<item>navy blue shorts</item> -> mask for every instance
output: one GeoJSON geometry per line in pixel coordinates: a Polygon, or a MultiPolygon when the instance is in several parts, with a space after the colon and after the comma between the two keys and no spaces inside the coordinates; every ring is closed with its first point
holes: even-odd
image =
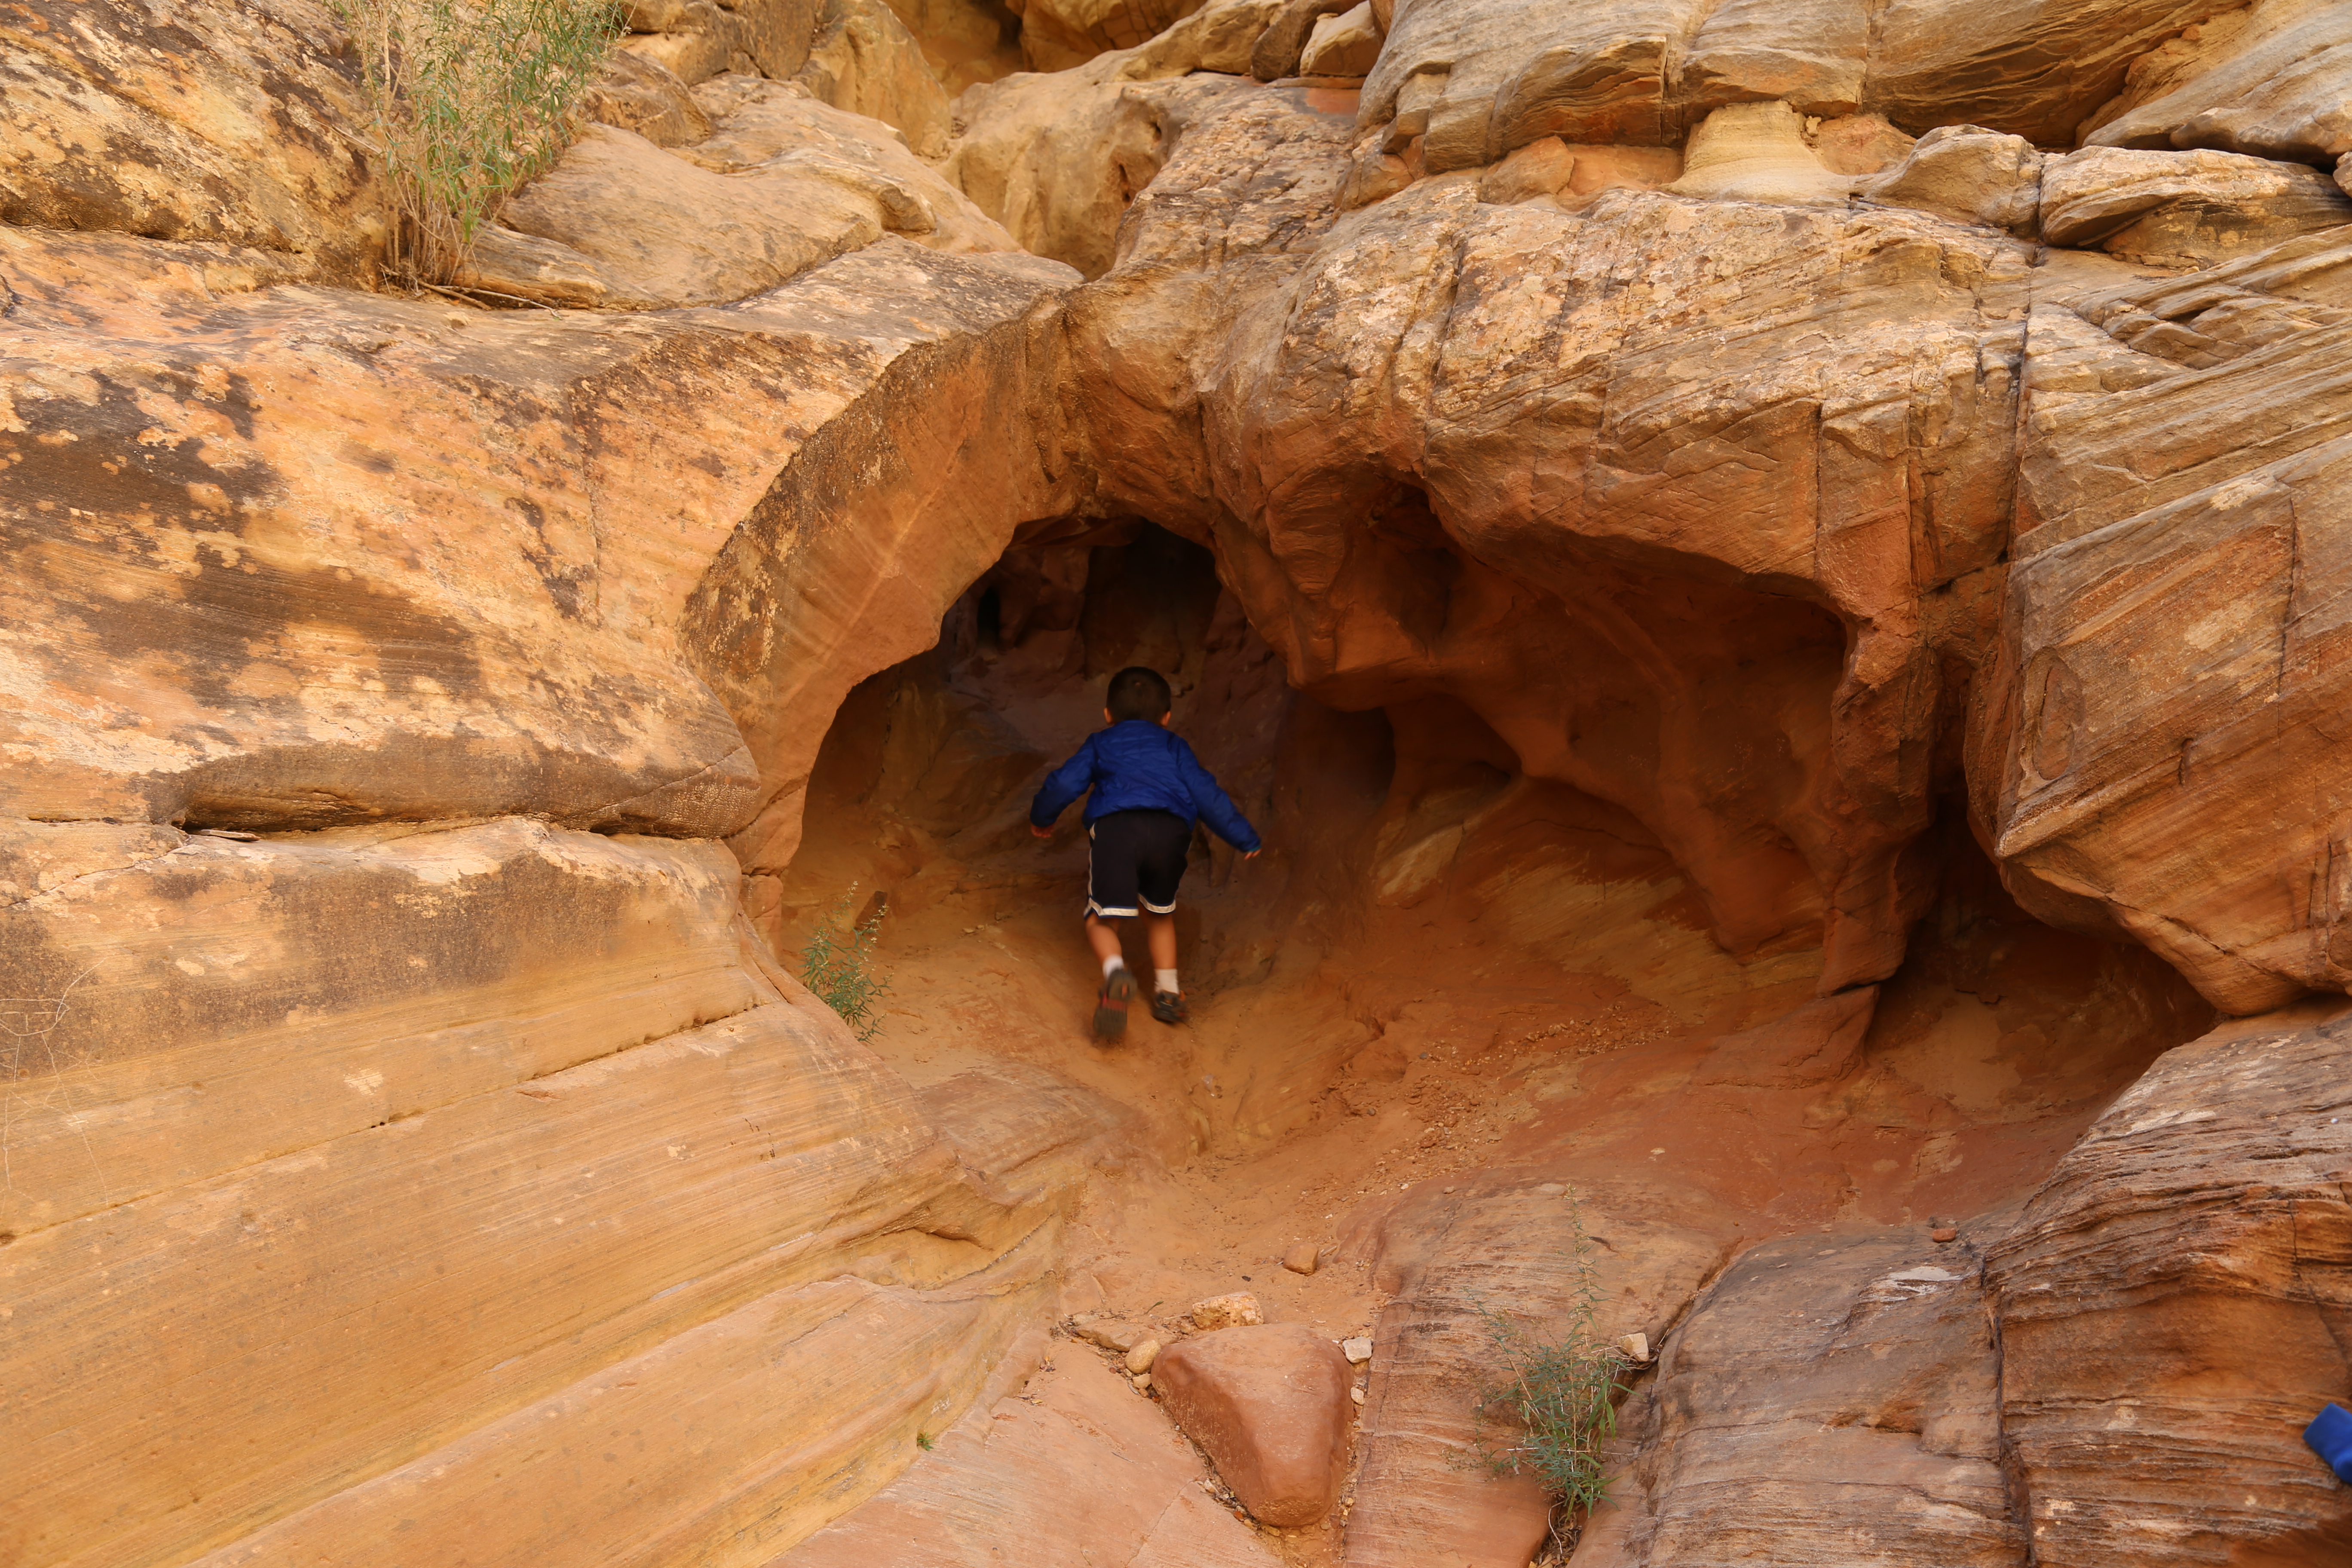
{"type": "Polygon", "coordinates": [[[1108,814],[1089,824],[1090,858],[1088,912],[1099,917],[1130,917],[1144,911],[1161,915],[1172,912],[1192,837],[1194,825],[1176,813],[1150,809],[1135,809],[1108,814]]]}

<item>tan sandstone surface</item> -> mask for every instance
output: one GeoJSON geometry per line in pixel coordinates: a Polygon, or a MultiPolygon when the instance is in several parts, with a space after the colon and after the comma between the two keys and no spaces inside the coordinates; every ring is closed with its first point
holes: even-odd
{"type": "Polygon", "coordinates": [[[2298,1436],[2323,1402],[2352,1399],[2344,1108],[2352,753],[2340,741],[2352,34],[2333,0],[2061,0],[2055,4],[1244,0],[638,0],[562,160],[505,203],[449,288],[408,290],[381,275],[391,198],[365,148],[357,55],[326,6],[99,0],[0,18],[0,1562],[26,1568],[308,1563],[1399,1568],[2317,1564],[2352,1552],[2352,1500],[2298,1436]],[[1176,721],[1268,837],[1258,860],[1200,840],[1179,917],[1193,1023],[1088,1040],[1083,837],[1030,838],[1028,794],[1100,719],[1102,678],[1139,660],[1175,679],[1176,721]],[[1636,1337],[1601,1510],[1564,1514],[1530,1476],[1493,1474],[1497,1321],[1550,1330],[1636,1337]],[[876,921],[880,1031],[862,1041],[800,982],[798,949],[833,911],[876,921]],[[1282,1346],[1305,1394],[1246,1356],[1204,1378],[1233,1335],[1282,1346]],[[1241,1293],[1265,1326],[1223,1328],[1192,1303],[1241,1293]]]}

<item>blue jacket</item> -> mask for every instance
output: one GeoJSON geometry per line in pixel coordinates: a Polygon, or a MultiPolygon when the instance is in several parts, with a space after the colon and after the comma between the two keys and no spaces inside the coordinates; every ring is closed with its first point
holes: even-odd
{"type": "Polygon", "coordinates": [[[1045,828],[1083,793],[1093,790],[1083,816],[1088,824],[1114,812],[1150,808],[1174,813],[1191,823],[1205,819],[1213,831],[1243,852],[1255,852],[1261,846],[1260,837],[1181,738],[1151,721],[1129,720],[1093,733],[1070,760],[1048,776],[1033,802],[1030,816],[1034,826],[1045,828]]]}

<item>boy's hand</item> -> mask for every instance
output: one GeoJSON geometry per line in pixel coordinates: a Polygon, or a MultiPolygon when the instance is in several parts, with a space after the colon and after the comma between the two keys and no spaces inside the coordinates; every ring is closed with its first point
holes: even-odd
{"type": "Polygon", "coordinates": [[[1256,858],[1262,852],[1262,848],[1244,852],[1242,857],[1244,860],[1256,858]]]}
{"type": "Polygon", "coordinates": [[[1048,839],[1052,837],[1053,829],[1049,826],[1038,826],[1033,823],[1030,827],[1034,837],[1039,839],[1048,839]]]}

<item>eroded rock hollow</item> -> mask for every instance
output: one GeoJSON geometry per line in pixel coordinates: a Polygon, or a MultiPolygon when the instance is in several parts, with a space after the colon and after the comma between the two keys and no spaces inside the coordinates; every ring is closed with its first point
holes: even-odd
{"type": "Polygon", "coordinates": [[[452,275],[420,288],[390,266],[401,214],[344,13],[302,0],[39,0],[0,20],[0,1563],[29,1568],[304,1565],[1685,1568],[1730,1563],[2238,1568],[2352,1561],[2352,1498],[2301,1434],[2352,1389],[2351,755],[2352,16],[2333,0],[2067,0],[2049,5],[1309,0],[636,3],[558,162],[502,202],[452,275]],[[1139,661],[1171,677],[1181,730],[1267,837],[1256,860],[1198,837],[1177,921],[1192,1021],[1093,1041],[1082,836],[1030,837],[1035,784],[1100,722],[1105,677],[1139,661]],[[1597,1508],[1491,1468],[1503,1324],[1627,1344],[1597,1508]],[[803,984],[812,936],[854,924],[887,984],[864,1038],[803,984]]]}

